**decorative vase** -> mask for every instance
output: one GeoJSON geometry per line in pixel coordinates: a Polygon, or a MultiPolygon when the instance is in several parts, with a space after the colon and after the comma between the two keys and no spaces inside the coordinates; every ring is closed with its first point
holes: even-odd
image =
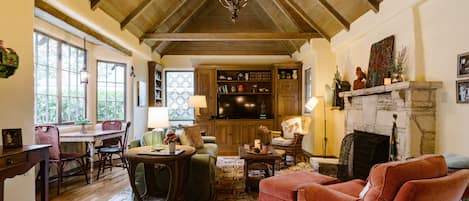
{"type": "Polygon", "coordinates": [[[81,125],[81,128],[80,133],[82,134],[86,134],[87,132],[86,125],[81,125]]]}
{"type": "Polygon", "coordinates": [[[292,78],[296,80],[298,78],[298,74],[297,70],[293,70],[292,77],[292,78]]]}
{"type": "Polygon", "coordinates": [[[402,82],[402,75],[399,73],[392,73],[392,80],[391,82],[393,83],[402,82]]]}
{"type": "Polygon", "coordinates": [[[168,144],[169,152],[170,153],[174,154],[176,150],[176,143],[174,141],[170,141],[168,144]]]}

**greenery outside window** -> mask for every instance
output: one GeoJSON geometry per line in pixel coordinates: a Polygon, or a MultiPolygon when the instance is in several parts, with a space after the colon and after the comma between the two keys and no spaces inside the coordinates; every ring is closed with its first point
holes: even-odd
{"type": "Polygon", "coordinates": [[[82,119],[86,117],[86,86],[80,83],[79,78],[79,72],[84,67],[86,58],[86,50],[72,45],[58,39],[53,38],[45,34],[35,31],[33,35],[34,39],[34,57],[35,77],[34,81],[35,95],[35,124],[63,124],[72,123],[78,119],[82,119]]]}
{"type": "Polygon", "coordinates": [[[190,108],[188,104],[189,97],[194,95],[194,71],[166,71],[165,73],[166,93],[166,105],[168,108],[169,116],[169,120],[174,121],[194,121],[194,112],[193,108],[190,108]]]}
{"type": "Polygon", "coordinates": [[[125,97],[126,91],[126,64],[122,63],[111,62],[105,61],[98,61],[97,64],[97,121],[100,122],[106,120],[118,120],[125,121],[125,113],[126,101],[125,97]]]}

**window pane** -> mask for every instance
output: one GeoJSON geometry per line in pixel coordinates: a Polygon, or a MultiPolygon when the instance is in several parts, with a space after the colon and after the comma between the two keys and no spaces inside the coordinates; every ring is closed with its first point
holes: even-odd
{"type": "Polygon", "coordinates": [[[86,92],[84,87],[79,82],[78,76],[79,76],[77,67],[79,63],[84,63],[86,56],[83,50],[66,44],[62,41],[56,40],[42,34],[35,32],[34,50],[35,66],[35,123],[52,123],[59,124],[67,122],[75,121],[79,115],[84,117],[86,113],[85,103],[86,92]],[[60,89],[62,97],[58,97],[60,89]],[[81,53],[80,57],[77,56],[80,51],[81,53]],[[61,68],[59,70],[59,60],[61,68]],[[61,100],[61,104],[59,106],[59,100],[61,100]],[[58,123],[59,119],[63,122],[58,123]]]}
{"type": "Polygon", "coordinates": [[[169,116],[170,120],[194,120],[194,110],[188,106],[188,101],[190,96],[194,95],[194,85],[193,72],[166,72],[166,78],[167,82],[166,89],[166,102],[169,112],[169,116]]]}
{"type": "Polygon", "coordinates": [[[97,68],[98,79],[97,84],[97,100],[98,104],[97,109],[97,117],[98,121],[101,121],[110,119],[125,120],[125,90],[126,88],[124,80],[125,80],[125,64],[123,64],[108,62],[98,61],[97,68]]]}

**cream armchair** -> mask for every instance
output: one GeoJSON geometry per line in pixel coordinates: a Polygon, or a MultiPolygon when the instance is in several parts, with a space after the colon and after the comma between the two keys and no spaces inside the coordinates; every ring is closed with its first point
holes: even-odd
{"type": "Polygon", "coordinates": [[[293,157],[293,163],[296,164],[297,158],[304,155],[302,145],[303,136],[308,133],[311,121],[311,117],[297,116],[287,116],[281,124],[282,128],[282,131],[273,131],[262,125],[259,129],[266,134],[270,134],[271,138],[271,145],[274,149],[284,152],[284,158],[285,166],[287,163],[286,156],[289,155],[293,157]]]}

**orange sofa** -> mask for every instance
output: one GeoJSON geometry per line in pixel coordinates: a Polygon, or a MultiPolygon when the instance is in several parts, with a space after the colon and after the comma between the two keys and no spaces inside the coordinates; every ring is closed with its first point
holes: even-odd
{"type": "MultiPolygon", "coordinates": [[[[359,180],[353,180],[341,183],[326,185],[320,184],[313,182],[306,182],[296,185],[297,189],[291,189],[290,194],[273,187],[281,185],[270,182],[275,181],[275,177],[268,178],[261,181],[260,186],[259,201],[284,201],[288,200],[311,201],[418,201],[459,201],[469,183],[469,170],[461,170],[449,175],[443,156],[437,155],[425,155],[417,158],[405,161],[391,162],[379,164],[374,166],[371,171],[367,181],[359,180]],[[360,193],[369,182],[369,188],[361,199],[360,193]],[[294,194],[296,190],[296,196],[284,196],[294,194]]],[[[289,178],[295,178],[293,173],[289,178]]]]}

